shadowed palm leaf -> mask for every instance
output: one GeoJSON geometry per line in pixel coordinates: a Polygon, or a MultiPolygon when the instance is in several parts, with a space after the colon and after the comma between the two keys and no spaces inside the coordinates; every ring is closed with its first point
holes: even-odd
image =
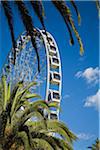
{"type": "Polygon", "coordinates": [[[73,43],[73,39],[71,33],[71,31],[69,25],[70,25],[75,34],[76,37],[79,43],[80,47],[80,54],[83,54],[83,45],[80,37],[78,31],[77,31],[74,23],[71,16],[71,12],[69,8],[64,1],[58,1],[52,0],[53,3],[57,9],[58,9],[62,16],[66,24],[70,34],[70,39],[71,37],[70,41],[72,45],[73,43]]]}
{"type": "Polygon", "coordinates": [[[16,1],[16,5],[18,6],[18,9],[20,13],[22,20],[28,34],[30,35],[32,44],[35,49],[36,55],[37,55],[38,65],[38,69],[40,72],[40,64],[39,66],[40,63],[38,51],[36,44],[35,38],[36,36],[36,30],[34,28],[31,16],[29,14],[28,10],[25,6],[24,2],[20,1],[16,1]]]}
{"type": "Polygon", "coordinates": [[[48,38],[47,31],[46,33],[46,28],[44,22],[44,10],[43,5],[41,0],[37,0],[39,1],[31,1],[31,6],[32,4],[33,9],[38,17],[40,21],[45,32],[46,36],[47,39],[49,44],[50,44],[48,38]]]}
{"type": "Polygon", "coordinates": [[[72,0],[71,1],[72,5],[74,8],[76,12],[78,19],[78,23],[80,24],[81,23],[81,19],[80,14],[74,1],[72,0]]]}
{"type": "Polygon", "coordinates": [[[12,40],[13,47],[14,49],[13,54],[14,52],[14,63],[15,65],[16,53],[15,49],[16,45],[15,38],[14,34],[13,23],[12,10],[10,6],[8,1],[2,1],[2,5],[5,13],[5,15],[7,19],[10,31],[12,40]]]}
{"type": "Polygon", "coordinates": [[[46,30],[45,28],[44,21],[44,17],[43,19],[44,15],[44,9],[42,3],[42,1],[40,0],[38,1],[31,1],[31,4],[34,10],[40,21],[42,25],[44,30],[46,30]]]}

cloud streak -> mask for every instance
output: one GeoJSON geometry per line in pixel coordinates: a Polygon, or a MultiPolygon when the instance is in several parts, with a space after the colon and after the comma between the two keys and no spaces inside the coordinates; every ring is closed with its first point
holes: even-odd
{"type": "Polygon", "coordinates": [[[69,96],[71,95],[67,94],[63,96],[63,99],[67,99],[71,97],[69,96]]]}
{"type": "Polygon", "coordinates": [[[84,78],[87,82],[88,84],[92,83],[97,84],[99,81],[99,77],[100,71],[99,67],[94,68],[90,67],[88,68],[83,71],[79,71],[74,75],[78,78],[84,78]]]}
{"type": "Polygon", "coordinates": [[[88,96],[85,101],[84,107],[95,107],[99,112],[100,108],[100,88],[95,95],[88,96]]]}
{"type": "Polygon", "coordinates": [[[76,135],[78,136],[77,137],[81,140],[89,140],[94,138],[96,136],[94,135],[84,133],[80,133],[76,135]]]}

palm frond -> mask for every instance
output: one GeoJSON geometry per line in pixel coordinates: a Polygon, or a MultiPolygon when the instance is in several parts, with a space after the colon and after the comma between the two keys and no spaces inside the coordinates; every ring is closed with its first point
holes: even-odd
{"type": "Polygon", "coordinates": [[[12,84],[8,83],[7,96],[7,100],[9,103],[11,91],[11,85],[12,84]]]}
{"type": "Polygon", "coordinates": [[[1,102],[0,101],[2,108],[2,110],[0,116],[0,137],[1,139],[4,135],[5,127],[6,129],[7,119],[8,113],[6,108],[8,103],[7,104],[8,92],[7,94],[8,88],[6,80],[6,77],[4,76],[3,75],[0,82],[1,88],[1,92],[0,90],[1,94],[0,92],[1,96],[1,100],[0,98],[1,102]]]}
{"type": "Polygon", "coordinates": [[[100,1],[98,0],[96,0],[96,5],[98,12],[100,18],[100,1]]]}
{"type": "Polygon", "coordinates": [[[27,123],[25,124],[29,126],[31,131],[34,131],[39,132],[37,131],[42,132],[43,130],[43,133],[48,132],[47,127],[47,126],[46,122],[43,118],[41,122],[40,120],[38,121],[33,121],[35,122],[31,121],[25,122],[27,123]]]}
{"type": "Polygon", "coordinates": [[[17,95],[19,88],[22,87],[23,83],[24,82],[18,82],[12,91],[10,98],[9,104],[8,102],[6,109],[8,114],[8,116],[10,120],[11,123],[11,110],[14,109],[14,104],[16,103],[17,95]],[[12,107],[13,107],[13,108],[12,109],[12,107]]]}
{"type": "MultiPolygon", "coordinates": [[[[64,20],[67,27],[70,38],[70,44],[73,45],[74,44],[74,40],[72,34],[70,27],[68,23],[67,17],[71,15],[70,11],[68,11],[64,14],[63,10],[64,12],[63,8],[61,9],[60,3],[64,3],[60,1],[56,1],[52,0],[52,1],[54,5],[58,10],[61,14],[64,20]]],[[[66,6],[61,6],[64,7],[66,6]]]]}
{"type": "Polygon", "coordinates": [[[53,148],[48,141],[45,140],[41,138],[42,139],[38,138],[34,138],[32,141],[34,150],[35,148],[41,150],[53,150],[53,148]],[[34,143],[35,143],[35,144],[34,145],[34,143]]]}
{"type": "Polygon", "coordinates": [[[35,110],[36,111],[34,111],[30,113],[26,116],[25,115],[23,119],[22,117],[19,121],[18,119],[19,123],[18,121],[19,124],[17,125],[20,126],[24,124],[28,121],[30,121],[28,120],[32,118],[31,117],[36,119],[43,120],[43,116],[44,118],[43,114],[42,116],[40,112],[35,110]]]}
{"type": "Polygon", "coordinates": [[[7,122],[7,112],[3,111],[2,112],[0,115],[0,141],[4,136],[4,134],[7,122]]]}
{"type": "Polygon", "coordinates": [[[27,134],[28,140],[30,146],[31,148],[32,143],[31,132],[30,134],[29,127],[27,125],[23,125],[19,127],[21,128],[18,130],[23,131],[27,134]]]}
{"type": "MultiPolygon", "coordinates": [[[[84,50],[83,47],[83,45],[79,34],[76,28],[72,19],[70,10],[64,1],[58,1],[52,0],[53,3],[60,13],[63,18],[65,22],[65,23],[67,26],[68,27],[67,23],[68,24],[71,26],[71,27],[73,31],[74,32],[80,46],[80,54],[82,55],[84,50]]],[[[72,42],[72,39],[71,40],[72,42]]]]}
{"type": "Polygon", "coordinates": [[[36,98],[40,98],[41,97],[37,94],[27,94],[27,91],[26,94],[25,92],[23,96],[23,94],[19,96],[17,95],[18,96],[14,99],[15,103],[13,103],[11,111],[11,119],[12,117],[12,120],[16,113],[17,115],[19,112],[20,110],[21,112],[20,108],[21,110],[23,106],[23,109],[28,108],[26,107],[30,106],[30,99],[36,98]]]}
{"type": "Polygon", "coordinates": [[[48,120],[47,123],[47,128],[51,129],[51,132],[58,133],[61,137],[65,139],[70,143],[72,143],[74,139],[75,140],[76,140],[76,136],[65,126],[62,122],[58,122],[57,120],[48,120]]]}
{"type": "Polygon", "coordinates": [[[33,9],[38,17],[42,25],[44,30],[46,31],[44,23],[44,18],[43,20],[44,15],[44,11],[42,3],[42,1],[40,0],[36,1],[30,1],[33,8],[33,9]]]}
{"type": "Polygon", "coordinates": [[[14,50],[13,49],[14,57],[14,65],[15,63],[16,55],[15,46],[16,48],[16,43],[14,34],[13,23],[12,10],[10,6],[8,1],[1,1],[1,3],[3,7],[5,14],[5,15],[7,19],[10,31],[12,40],[12,42],[14,50]]]}
{"type": "Polygon", "coordinates": [[[78,18],[78,22],[80,26],[81,21],[81,17],[77,7],[74,1],[72,0],[70,0],[73,7],[74,8],[78,18]]]}
{"type": "Polygon", "coordinates": [[[61,110],[60,105],[59,107],[58,103],[54,102],[52,102],[47,105],[51,108],[53,107],[58,109],[61,110]]]}
{"type": "Polygon", "coordinates": [[[4,107],[3,102],[4,102],[3,99],[3,89],[2,82],[0,82],[0,112],[2,112],[4,107]]]}
{"type": "Polygon", "coordinates": [[[59,148],[55,142],[52,136],[49,136],[43,133],[37,132],[36,133],[35,131],[31,133],[33,140],[35,138],[36,140],[36,138],[45,140],[46,141],[53,147],[53,150],[58,150],[59,148]]]}
{"type": "Polygon", "coordinates": [[[73,150],[72,145],[69,143],[68,142],[56,137],[53,137],[56,143],[59,147],[61,150],[73,150]]]}
{"type": "MultiPolygon", "coordinates": [[[[66,25],[70,36],[70,45],[74,45],[74,39],[73,39],[72,33],[69,24],[65,21],[66,22],[66,25]]],[[[65,20],[65,19],[64,20],[65,20]]]]}
{"type": "Polygon", "coordinates": [[[39,100],[31,103],[30,104],[25,110],[23,113],[21,118],[23,118],[29,114],[35,111],[36,111],[40,112],[38,111],[41,107],[43,109],[47,109],[49,112],[49,108],[48,105],[45,101],[39,100]]]}
{"type": "Polygon", "coordinates": [[[50,42],[48,38],[48,36],[44,22],[44,10],[42,2],[42,0],[37,0],[39,1],[31,1],[31,6],[32,4],[33,9],[38,17],[41,23],[45,33],[48,43],[50,44],[50,42]]]}
{"type": "Polygon", "coordinates": [[[26,94],[24,98],[26,99],[37,98],[42,98],[37,94],[27,94],[27,96],[26,94]]]}
{"type": "Polygon", "coordinates": [[[2,78],[2,82],[1,80],[2,83],[3,91],[2,95],[3,93],[3,105],[4,111],[6,109],[7,101],[8,94],[7,96],[8,93],[7,92],[8,89],[6,81],[6,77],[4,75],[2,78]]]}
{"type": "Polygon", "coordinates": [[[30,35],[32,44],[35,50],[37,58],[38,64],[38,70],[40,73],[40,61],[37,47],[36,42],[36,38],[37,32],[35,28],[34,27],[32,19],[30,15],[29,14],[28,10],[25,5],[23,1],[16,1],[18,0],[15,1],[17,6],[18,6],[18,9],[20,13],[22,20],[28,34],[30,35]]]}
{"type": "Polygon", "coordinates": [[[17,121],[18,122],[14,121],[16,122],[14,123],[16,127],[17,125],[17,129],[18,128],[24,124],[30,119],[31,119],[32,116],[34,119],[34,117],[38,119],[43,120],[44,119],[44,115],[45,114],[41,113],[40,108],[45,109],[48,111],[49,111],[49,108],[47,104],[45,104],[47,103],[41,100],[38,100],[38,101],[30,103],[22,112],[17,121]]]}
{"type": "Polygon", "coordinates": [[[37,83],[33,81],[33,82],[30,83],[25,87],[24,88],[22,84],[22,89],[19,89],[18,96],[23,95],[25,93],[29,92],[29,89],[33,86],[37,85],[37,83]]]}
{"type": "Polygon", "coordinates": [[[0,101],[0,115],[3,109],[3,104],[1,100],[0,101]]]}
{"type": "Polygon", "coordinates": [[[30,87],[31,87],[37,84],[35,83],[37,82],[31,82],[31,83],[24,88],[24,86],[22,89],[23,83],[21,84],[17,84],[20,85],[17,90],[15,96],[14,94],[12,105],[10,116],[14,115],[14,111],[15,113],[17,109],[21,107],[22,103],[25,103],[23,104],[27,103],[28,105],[27,99],[32,98],[39,97],[39,95],[33,94],[28,94],[29,92],[30,87]]]}
{"type": "Polygon", "coordinates": [[[31,123],[33,122],[27,122],[28,126],[34,130],[31,131],[38,132],[36,131],[43,133],[45,133],[47,136],[50,132],[52,134],[53,133],[57,133],[63,138],[64,138],[68,145],[69,143],[69,145],[72,144],[73,141],[77,139],[75,135],[66,127],[65,126],[62,122],[60,122],[52,120],[46,120],[43,122],[44,121],[40,122],[42,121],[38,121],[31,123]],[[47,124],[44,123],[45,121],[46,123],[47,124]]]}
{"type": "Polygon", "coordinates": [[[27,134],[23,131],[22,132],[18,132],[17,136],[19,141],[19,137],[23,142],[24,144],[23,145],[25,150],[30,150],[30,147],[28,138],[27,134]]]}
{"type": "Polygon", "coordinates": [[[84,51],[83,44],[81,40],[80,36],[76,28],[72,19],[69,19],[70,23],[71,26],[75,34],[77,39],[80,46],[80,55],[83,55],[84,51]]]}

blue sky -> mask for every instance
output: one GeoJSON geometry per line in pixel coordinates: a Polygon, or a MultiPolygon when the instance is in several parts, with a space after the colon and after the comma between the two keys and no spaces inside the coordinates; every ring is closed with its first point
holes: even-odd
{"type": "MultiPolygon", "coordinates": [[[[77,18],[72,7],[69,2],[67,2],[71,9],[74,14],[73,17],[75,19],[75,23],[78,30],[82,39],[84,46],[84,55],[80,57],[79,50],[79,45],[74,35],[75,45],[71,47],[69,44],[69,36],[65,25],[60,15],[54,7],[50,2],[44,2],[45,10],[45,22],[47,29],[54,37],[58,45],[60,51],[62,63],[63,81],[62,97],[61,106],[62,110],[60,115],[60,119],[65,122],[72,131],[78,135],[79,139],[74,145],[74,150],[86,150],[88,146],[90,146],[98,136],[99,124],[97,104],[99,99],[98,96],[100,92],[98,89],[98,76],[99,70],[98,66],[99,62],[99,23],[97,11],[95,4],[95,2],[89,1],[77,1],[76,3],[80,12],[82,20],[81,22],[81,26],[77,26],[77,18]]],[[[0,16],[2,20],[0,23],[0,69],[5,61],[9,50],[11,49],[11,44],[9,30],[7,26],[7,23],[2,10],[0,16]]],[[[15,13],[16,18],[14,21],[16,39],[20,33],[24,31],[23,24],[21,23],[17,13],[15,13]]],[[[41,27],[41,26],[36,16],[33,15],[34,23],[36,27],[41,27]]],[[[30,11],[32,12],[30,7],[30,11]]]]}

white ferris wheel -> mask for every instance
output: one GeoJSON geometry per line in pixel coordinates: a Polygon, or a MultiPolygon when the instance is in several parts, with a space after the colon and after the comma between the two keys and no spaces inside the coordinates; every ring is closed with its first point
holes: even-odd
{"type": "MultiPolygon", "coordinates": [[[[40,74],[38,71],[37,62],[37,58],[33,47],[31,43],[30,36],[25,32],[20,35],[17,40],[16,52],[16,56],[15,65],[13,62],[13,53],[12,49],[8,55],[7,60],[2,69],[2,75],[6,75],[7,79],[7,82],[13,82],[13,84],[14,84],[19,81],[24,81],[25,84],[27,84],[32,81],[36,81],[38,84],[34,87],[31,88],[32,91],[44,96],[43,98],[46,102],[50,103],[51,102],[56,102],[60,107],[61,100],[62,80],[62,76],[61,63],[60,54],[56,43],[52,35],[48,32],[47,31],[47,35],[44,30],[36,29],[38,33],[38,36],[36,37],[36,41],[38,49],[38,51],[40,59],[40,74]],[[47,38],[48,36],[48,40],[47,38]],[[48,41],[49,39],[49,43],[48,41]]],[[[50,108],[50,115],[47,117],[50,119],[59,119],[59,109],[57,108],[50,108]]]]}

